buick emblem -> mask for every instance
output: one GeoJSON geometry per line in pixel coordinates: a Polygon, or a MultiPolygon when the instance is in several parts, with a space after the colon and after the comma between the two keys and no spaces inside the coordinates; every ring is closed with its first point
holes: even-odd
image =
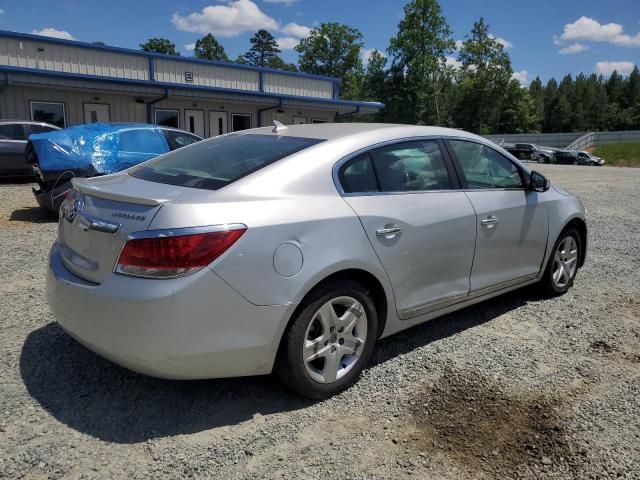
{"type": "Polygon", "coordinates": [[[68,222],[72,223],[76,217],[77,215],[82,209],[84,205],[82,204],[84,203],[82,199],[76,199],[71,206],[67,211],[65,217],[68,222]]]}

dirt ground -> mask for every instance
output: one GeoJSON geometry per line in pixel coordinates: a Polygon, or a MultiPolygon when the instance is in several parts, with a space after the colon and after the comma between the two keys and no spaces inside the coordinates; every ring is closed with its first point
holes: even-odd
{"type": "Polygon", "coordinates": [[[535,288],[523,289],[422,325],[380,342],[370,365],[354,388],[323,403],[297,399],[270,377],[181,382],[152,379],[122,369],[81,347],[59,329],[48,310],[44,286],[48,250],[55,237],[56,223],[37,208],[28,184],[0,183],[0,478],[283,478],[370,478],[489,478],[640,478],[640,169],[534,165],[555,182],[581,197],[588,211],[590,235],[587,262],[569,293],[556,299],[542,298],[535,288]]]}

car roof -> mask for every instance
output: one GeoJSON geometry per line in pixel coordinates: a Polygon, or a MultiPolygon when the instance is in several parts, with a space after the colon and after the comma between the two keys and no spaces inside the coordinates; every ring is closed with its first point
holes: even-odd
{"type": "Polygon", "coordinates": [[[59,129],[60,127],[50,124],[46,122],[15,119],[0,119],[0,124],[23,124],[40,125],[44,125],[55,128],[55,129],[59,129]]]}
{"type": "Polygon", "coordinates": [[[409,137],[422,136],[441,136],[458,137],[481,140],[488,143],[486,139],[461,130],[441,127],[377,123],[321,123],[317,124],[286,125],[274,132],[274,126],[266,127],[237,132],[243,134],[270,134],[284,136],[290,136],[310,138],[325,140],[331,140],[355,135],[375,132],[380,130],[393,131],[398,138],[405,136],[409,137]]]}

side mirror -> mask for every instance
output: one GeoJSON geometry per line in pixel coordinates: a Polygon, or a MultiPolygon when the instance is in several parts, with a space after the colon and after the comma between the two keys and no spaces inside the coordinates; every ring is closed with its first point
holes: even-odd
{"type": "Polygon", "coordinates": [[[530,175],[529,186],[529,190],[537,192],[547,192],[550,188],[550,181],[545,177],[541,174],[536,171],[532,171],[530,175]]]}

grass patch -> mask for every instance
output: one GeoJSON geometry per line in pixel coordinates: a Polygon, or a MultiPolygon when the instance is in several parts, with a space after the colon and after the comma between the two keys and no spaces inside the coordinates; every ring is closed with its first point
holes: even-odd
{"type": "Polygon", "coordinates": [[[593,149],[593,154],[605,159],[605,165],[610,166],[640,167],[640,143],[619,143],[615,144],[602,145],[593,149]]]}

